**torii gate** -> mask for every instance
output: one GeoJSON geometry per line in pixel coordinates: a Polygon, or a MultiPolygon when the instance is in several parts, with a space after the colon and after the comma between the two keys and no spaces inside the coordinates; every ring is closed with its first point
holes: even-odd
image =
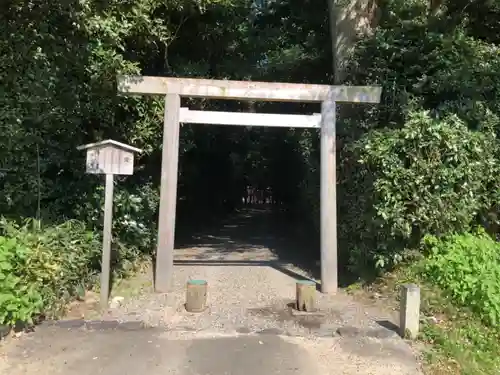
{"type": "Polygon", "coordinates": [[[321,209],[321,292],[335,294],[338,287],[336,180],[336,102],[380,103],[381,87],[357,86],[338,86],[261,82],[159,77],[147,76],[119,76],[118,81],[118,91],[129,94],[165,95],[165,99],[159,217],[156,262],[155,290],[159,292],[167,292],[170,287],[173,274],[173,259],[177,189],[179,142],[179,133],[180,123],[193,123],[256,126],[270,126],[316,128],[321,128],[321,180],[320,187],[321,209]],[[294,115],[251,113],[238,113],[211,111],[192,111],[181,107],[181,97],[199,97],[213,99],[275,101],[290,102],[321,102],[321,114],[309,115],[294,115]]]}

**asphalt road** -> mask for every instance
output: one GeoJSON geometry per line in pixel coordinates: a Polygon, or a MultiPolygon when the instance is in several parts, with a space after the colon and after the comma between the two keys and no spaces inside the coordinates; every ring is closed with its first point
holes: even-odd
{"type": "Polygon", "coordinates": [[[274,334],[246,334],[224,335],[218,332],[188,331],[169,331],[158,328],[147,328],[128,325],[119,325],[114,328],[108,323],[95,325],[104,329],[89,329],[48,326],[39,327],[36,332],[0,344],[0,374],[19,375],[162,375],[170,374],[181,375],[394,375],[421,375],[420,367],[409,347],[401,341],[388,338],[382,340],[365,337],[335,337],[314,339],[302,337],[291,337],[274,334]]]}
{"type": "Polygon", "coordinates": [[[18,340],[13,340],[4,347],[5,359],[0,367],[0,372],[7,374],[46,375],[94,375],[98,374],[115,375],[163,375],[167,374],[190,375],[230,375],[319,374],[318,368],[305,350],[298,345],[287,342],[278,336],[244,336],[188,339],[171,339],[155,329],[90,331],[75,329],[48,328],[18,340]]]}

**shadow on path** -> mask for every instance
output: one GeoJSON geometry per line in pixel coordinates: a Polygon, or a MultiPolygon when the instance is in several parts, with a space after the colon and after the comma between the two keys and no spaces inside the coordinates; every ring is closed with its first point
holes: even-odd
{"type": "Polygon", "coordinates": [[[287,223],[285,215],[281,213],[278,214],[267,208],[246,208],[204,225],[194,225],[196,229],[192,230],[191,226],[187,223],[179,223],[176,229],[176,244],[177,256],[193,249],[201,249],[188,260],[176,260],[176,264],[205,265],[224,265],[270,265],[286,273],[293,273],[293,277],[300,276],[291,271],[283,269],[280,264],[290,263],[306,271],[314,278],[320,278],[318,262],[319,256],[318,239],[310,239],[299,238],[297,227],[287,223]]]}

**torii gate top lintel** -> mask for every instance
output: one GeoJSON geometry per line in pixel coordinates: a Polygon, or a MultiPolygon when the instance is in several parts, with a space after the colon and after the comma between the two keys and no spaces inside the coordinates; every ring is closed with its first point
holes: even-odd
{"type": "Polygon", "coordinates": [[[339,102],[370,103],[380,103],[381,87],[373,86],[336,86],[309,84],[245,81],[218,80],[204,79],[143,76],[118,76],[118,92],[130,94],[148,94],[155,95],[177,94],[183,97],[202,97],[216,99],[241,100],[277,101],[294,102],[321,102],[327,99],[329,93],[333,94],[332,101],[339,102]]]}

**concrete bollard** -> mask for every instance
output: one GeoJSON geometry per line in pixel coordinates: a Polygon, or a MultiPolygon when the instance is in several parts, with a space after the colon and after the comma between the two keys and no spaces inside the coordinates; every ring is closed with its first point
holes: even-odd
{"type": "Polygon", "coordinates": [[[298,311],[311,312],[315,311],[315,306],[316,284],[314,281],[306,280],[299,280],[296,284],[296,308],[298,311]]]}
{"type": "Polygon", "coordinates": [[[414,339],[416,338],[419,332],[420,308],[420,289],[418,285],[412,284],[407,284],[401,287],[400,321],[400,335],[405,338],[414,339]]]}
{"type": "Polygon", "coordinates": [[[207,282],[204,280],[188,280],[186,287],[186,300],[185,307],[186,311],[191,312],[201,312],[205,310],[207,306],[207,282]]]}

